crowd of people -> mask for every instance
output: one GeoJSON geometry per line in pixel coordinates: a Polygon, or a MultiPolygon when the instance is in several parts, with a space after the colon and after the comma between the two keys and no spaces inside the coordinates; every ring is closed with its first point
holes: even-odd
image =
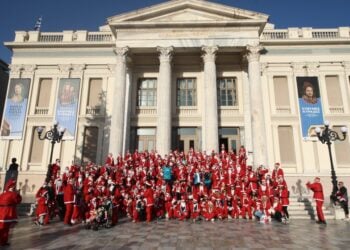
{"type": "MultiPolygon", "coordinates": [[[[158,220],[164,219],[171,220],[211,221],[231,219],[239,219],[256,220],[262,223],[269,223],[273,217],[278,222],[289,223],[288,209],[289,201],[289,191],[284,177],[284,173],[279,163],[275,163],[272,171],[262,165],[255,169],[248,165],[246,151],[242,145],[237,155],[233,152],[227,152],[223,147],[221,152],[197,152],[192,149],[187,153],[176,151],[162,157],[154,151],[128,153],[123,157],[114,158],[112,154],[108,155],[104,165],[97,165],[91,162],[84,166],[74,164],[61,170],[59,158],[50,167],[45,181],[36,194],[36,203],[32,207],[31,213],[35,211],[35,224],[42,226],[50,223],[50,220],[57,216],[67,225],[82,223],[87,229],[92,228],[96,230],[101,226],[108,227],[116,225],[120,217],[127,217],[131,221],[136,222],[158,220]]],[[[5,184],[4,192],[0,196],[0,246],[8,245],[8,238],[10,229],[17,221],[16,207],[21,201],[20,190],[16,189],[16,175],[9,175],[5,184]]],[[[318,176],[313,183],[307,182],[306,186],[315,193],[313,198],[316,202],[318,223],[326,224],[322,209],[324,199],[323,188],[318,176]]],[[[344,209],[345,220],[349,220],[348,197],[347,190],[342,181],[339,181],[335,201],[344,209]]],[[[17,170],[18,166],[14,157],[10,170],[17,170]]]]}
{"type": "Polygon", "coordinates": [[[187,153],[173,151],[163,158],[155,152],[140,152],[128,153],[123,157],[118,157],[114,159],[112,154],[108,155],[104,165],[89,163],[85,166],[72,165],[61,170],[59,158],[52,166],[44,184],[38,191],[36,195],[37,206],[35,224],[45,225],[57,214],[66,225],[70,225],[82,222],[88,228],[92,227],[97,229],[99,225],[112,226],[118,223],[120,217],[127,216],[133,222],[148,221],[163,219],[191,220],[195,222],[199,220],[212,221],[230,219],[256,219],[261,222],[266,223],[270,222],[272,217],[278,221],[288,223],[289,219],[288,209],[289,201],[289,192],[280,163],[275,164],[274,169],[270,172],[266,166],[259,166],[255,171],[251,166],[247,166],[247,156],[243,145],[237,155],[233,152],[228,152],[223,148],[221,152],[216,153],[196,152],[192,149],[187,153]]]}

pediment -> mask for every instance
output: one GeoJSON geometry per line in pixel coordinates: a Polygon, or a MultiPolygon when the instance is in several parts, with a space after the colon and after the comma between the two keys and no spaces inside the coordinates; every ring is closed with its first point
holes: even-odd
{"type": "Polygon", "coordinates": [[[173,0],[164,3],[145,8],[131,12],[111,17],[107,19],[107,23],[111,26],[118,26],[118,24],[129,23],[160,23],[165,24],[163,23],[183,22],[181,23],[200,22],[235,21],[256,21],[267,22],[268,16],[264,14],[246,10],[202,0],[173,0]]]}
{"type": "Polygon", "coordinates": [[[182,10],[163,15],[159,16],[157,16],[146,21],[159,22],[187,22],[192,21],[190,22],[203,21],[209,21],[228,20],[232,20],[228,17],[222,16],[202,11],[195,10],[193,9],[188,8],[183,10],[182,10]]]}

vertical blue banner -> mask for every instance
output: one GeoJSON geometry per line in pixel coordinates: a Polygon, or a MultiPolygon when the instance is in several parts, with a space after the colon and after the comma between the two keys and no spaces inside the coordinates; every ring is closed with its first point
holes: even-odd
{"type": "Polygon", "coordinates": [[[22,139],[23,132],[27,109],[28,103],[28,99],[31,79],[11,79],[10,82],[4,111],[4,115],[2,123],[1,132],[2,139],[22,139]]]}
{"type": "Polygon", "coordinates": [[[78,109],[80,86],[80,79],[67,78],[65,79],[60,79],[56,101],[56,106],[55,119],[59,124],[59,126],[65,128],[66,130],[64,134],[64,139],[73,140],[75,136],[77,121],[78,109]]]}
{"type": "Polygon", "coordinates": [[[317,77],[297,77],[297,81],[299,102],[300,116],[302,132],[302,137],[306,138],[311,137],[310,128],[324,124],[322,105],[319,88],[318,79],[317,77]]]}

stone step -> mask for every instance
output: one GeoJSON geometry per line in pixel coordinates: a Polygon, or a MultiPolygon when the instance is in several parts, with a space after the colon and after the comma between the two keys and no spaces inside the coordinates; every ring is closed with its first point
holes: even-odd
{"type": "MultiPolygon", "coordinates": [[[[311,219],[315,220],[317,219],[317,215],[314,216],[316,217],[313,217],[309,215],[290,215],[290,219],[293,220],[311,220],[311,219]]],[[[333,215],[325,215],[325,219],[328,220],[335,220],[335,216],[333,215]]]]}
{"type": "MultiPolygon", "coordinates": [[[[313,211],[289,211],[288,209],[288,213],[291,215],[315,215],[316,217],[317,213],[315,210],[315,212],[313,211]]],[[[334,214],[330,211],[326,210],[327,211],[323,211],[324,215],[332,215],[334,214]]]]}
{"type": "MultiPolygon", "coordinates": [[[[316,206],[300,206],[290,205],[289,204],[288,209],[293,210],[316,210],[316,206]]],[[[327,208],[325,207],[323,207],[323,210],[327,210],[327,208]]]]}
{"type": "Polygon", "coordinates": [[[22,203],[18,205],[17,208],[17,212],[18,216],[27,216],[28,212],[29,214],[31,203],[22,203]]]}

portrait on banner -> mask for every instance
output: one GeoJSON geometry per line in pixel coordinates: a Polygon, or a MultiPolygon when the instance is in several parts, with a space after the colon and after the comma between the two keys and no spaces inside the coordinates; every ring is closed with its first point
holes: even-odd
{"type": "Polygon", "coordinates": [[[23,131],[26,115],[28,103],[28,99],[31,79],[13,78],[10,82],[4,110],[4,115],[1,127],[1,135],[3,139],[21,139],[22,137],[23,131]]]}
{"type": "Polygon", "coordinates": [[[76,130],[78,109],[79,100],[80,84],[80,79],[72,78],[64,78],[60,80],[57,93],[56,104],[55,119],[59,124],[59,126],[65,128],[66,130],[64,135],[64,139],[74,139],[76,130]]]}
{"type": "Polygon", "coordinates": [[[302,137],[305,139],[311,137],[315,126],[323,125],[324,122],[323,117],[322,103],[320,93],[319,85],[317,77],[297,77],[297,83],[299,104],[300,118],[301,123],[302,137]]]}

